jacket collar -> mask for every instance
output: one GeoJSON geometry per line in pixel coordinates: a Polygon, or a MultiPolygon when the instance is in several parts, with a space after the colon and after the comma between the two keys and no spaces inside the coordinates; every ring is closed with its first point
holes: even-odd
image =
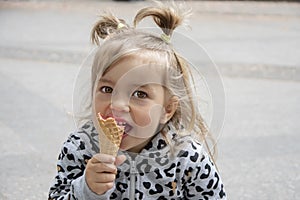
{"type": "MultiPolygon", "coordinates": [[[[171,122],[168,122],[162,129],[162,130],[157,133],[156,134],[152,139],[143,149],[139,154],[139,155],[146,156],[148,157],[150,153],[151,155],[160,152],[160,154],[165,153],[167,153],[170,149],[169,145],[168,145],[167,141],[172,142],[173,142],[177,135],[176,136],[176,131],[174,127],[171,122]],[[163,136],[162,132],[166,132],[165,136],[163,136]]],[[[98,147],[99,142],[98,138],[98,134],[94,126],[92,121],[90,121],[84,125],[79,132],[80,133],[85,133],[88,137],[90,141],[87,143],[92,143],[95,145],[92,145],[93,149],[92,150],[96,152],[99,152],[99,148],[94,147],[98,147]]],[[[125,151],[122,153],[126,154],[125,151]]]]}

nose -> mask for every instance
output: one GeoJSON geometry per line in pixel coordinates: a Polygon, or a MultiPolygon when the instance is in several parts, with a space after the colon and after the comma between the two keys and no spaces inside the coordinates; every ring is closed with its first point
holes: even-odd
{"type": "Polygon", "coordinates": [[[125,99],[117,98],[113,98],[111,101],[110,108],[113,112],[118,113],[124,112],[128,112],[130,111],[129,102],[125,99]]]}

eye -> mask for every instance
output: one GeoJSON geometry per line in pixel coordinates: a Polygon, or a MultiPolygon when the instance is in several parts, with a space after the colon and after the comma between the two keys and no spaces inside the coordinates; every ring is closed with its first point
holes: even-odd
{"type": "Polygon", "coordinates": [[[107,86],[104,86],[100,88],[100,91],[104,93],[112,93],[113,89],[112,88],[107,86]]]}
{"type": "Polygon", "coordinates": [[[132,95],[132,96],[143,99],[148,97],[148,94],[146,92],[140,91],[135,91],[132,95]]]}

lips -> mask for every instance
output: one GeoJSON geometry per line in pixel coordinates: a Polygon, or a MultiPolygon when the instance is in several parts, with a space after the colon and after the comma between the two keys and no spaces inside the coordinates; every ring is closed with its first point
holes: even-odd
{"type": "Polygon", "coordinates": [[[115,120],[118,126],[124,127],[124,134],[127,134],[133,127],[125,120],[121,118],[115,118],[115,120]]]}
{"type": "Polygon", "coordinates": [[[129,123],[122,121],[123,122],[119,122],[117,119],[116,121],[119,127],[120,126],[124,127],[124,134],[127,134],[132,128],[132,126],[128,124],[129,123]]]}
{"type": "Polygon", "coordinates": [[[127,132],[126,134],[125,132],[122,137],[122,140],[128,136],[127,132]]]}
{"type": "Polygon", "coordinates": [[[111,115],[108,115],[104,118],[110,118],[108,117],[114,118],[118,126],[124,127],[124,132],[123,139],[125,135],[126,136],[128,132],[130,132],[133,127],[128,123],[125,119],[111,115]]]}

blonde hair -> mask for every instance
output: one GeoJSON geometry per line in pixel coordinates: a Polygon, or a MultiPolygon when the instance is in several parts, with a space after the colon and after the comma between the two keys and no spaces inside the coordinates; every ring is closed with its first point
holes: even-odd
{"type": "MultiPolygon", "coordinates": [[[[99,74],[103,74],[112,63],[127,55],[146,54],[151,58],[158,60],[165,66],[172,66],[172,70],[169,70],[167,75],[169,76],[168,88],[174,96],[179,97],[179,105],[171,120],[174,126],[178,129],[184,127],[185,133],[195,133],[205,145],[209,152],[212,159],[215,152],[215,146],[214,146],[212,155],[207,140],[213,140],[209,131],[198,109],[197,103],[194,98],[193,89],[194,84],[192,74],[187,61],[173,49],[172,44],[168,43],[165,39],[155,34],[140,30],[135,28],[141,20],[147,17],[152,17],[157,26],[162,30],[165,35],[171,38],[173,32],[178,26],[182,24],[189,12],[182,10],[174,4],[170,5],[165,5],[159,2],[157,6],[142,8],[136,15],[133,23],[135,27],[131,27],[122,19],[118,18],[109,12],[103,15],[93,28],[91,34],[91,39],[93,43],[99,45],[100,47],[95,56],[92,68],[92,90],[93,92],[95,82],[99,74]],[[102,44],[100,45],[100,39],[104,39],[102,44]]],[[[166,133],[162,132],[165,137],[166,133]]],[[[91,108],[91,104],[88,106],[91,108]]]]}

